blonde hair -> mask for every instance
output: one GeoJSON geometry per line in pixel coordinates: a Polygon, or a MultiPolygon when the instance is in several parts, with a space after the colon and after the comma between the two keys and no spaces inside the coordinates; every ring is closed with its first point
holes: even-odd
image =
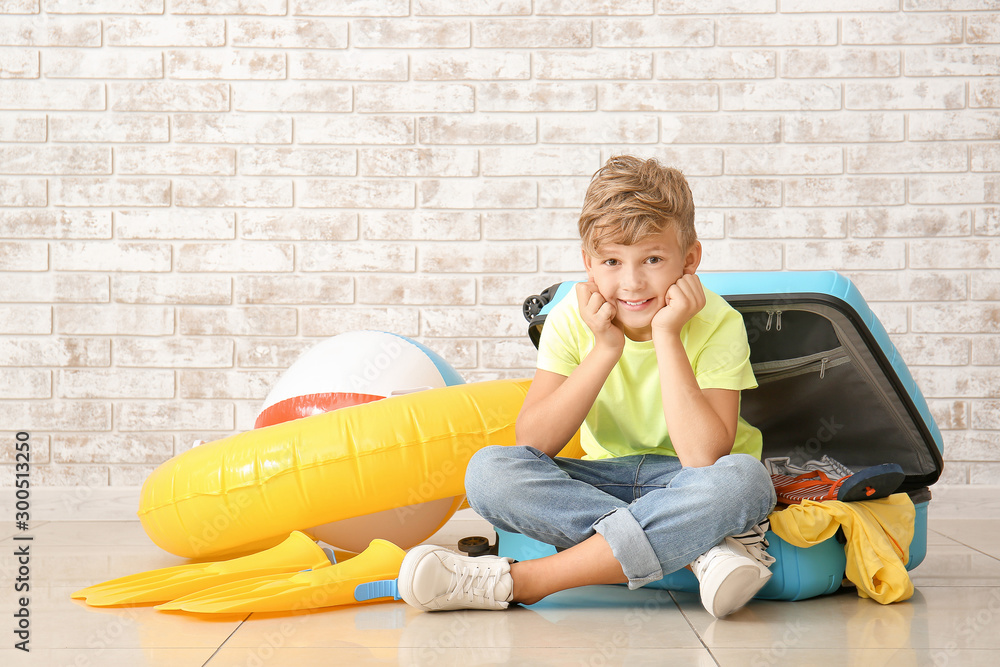
{"type": "Polygon", "coordinates": [[[633,156],[613,156],[594,175],[587,190],[578,226],[584,249],[590,255],[595,255],[600,245],[606,242],[632,245],[653,234],[659,233],[668,228],[676,229],[682,250],[686,251],[697,239],[694,223],[695,206],[690,189],[682,173],[676,169],[665,167],[654,159],[643,160],[633,156]]]}

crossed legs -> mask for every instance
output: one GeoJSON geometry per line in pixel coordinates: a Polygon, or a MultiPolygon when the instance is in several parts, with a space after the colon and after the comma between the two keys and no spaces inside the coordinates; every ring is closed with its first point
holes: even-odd
{"type": "Polygon", "coordinates": [[[513,601],[531,603],[559,590],[590,584],[628,583],[630,588],[638,588],[687,565],[729,535],[743,532],[765,518],[773,507],[774,497],[769,477],[759,461],[743,454],[724,457],[710,468],[682,468],[676,458],[652,455],[597,461],[551,458],[530,447],[489,447],[475,454],[467,470],[466,485],[470,506],[496,527],[528,536],[564,549],[553,556],[512,564],[510,573],[513,579],[513,601]]]}

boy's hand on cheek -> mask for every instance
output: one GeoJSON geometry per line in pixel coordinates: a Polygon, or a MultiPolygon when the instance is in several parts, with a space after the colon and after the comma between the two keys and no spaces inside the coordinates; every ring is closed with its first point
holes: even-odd
{"type": "Polygon", "coordinates": [[[623,349],[625,340],[624,331],[615,321],[617,313],[615,305],[605,300],[598,290],[596,283],[590,281],[577,284],[576,289],[580,309],[581,317],[594,334],[596,346],[606,346],[610,348],[623,349]]]}
{"type": "Polygon", "coordinates": [[[651,322],[654,330],[672,334],[678,334],[684,325],[706,305],[705,293],[699,278],[694,274],[685,274],[667,289],[665,306],[656,313],[651,322]]]}

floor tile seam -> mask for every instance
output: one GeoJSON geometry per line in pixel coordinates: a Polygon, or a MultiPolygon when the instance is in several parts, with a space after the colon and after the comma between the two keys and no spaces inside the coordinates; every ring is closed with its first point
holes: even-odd
{"type": "Polygon", "coordinates": [[[246,622],[250,617],[252,613],[247,613],[244,619],[238,623],[236,627],[232,631],[215,649],[211,655],[206,659],[202,666],[203,667],[208,667],[212,661],[219,653],[246,622]]]}
{"type": "Polygon", "coordinates": [[[673,591],[667,591],[681,615],[703,648],[709,655],[716,667],[721,667],[721,664],[713,652],[712,649],[706,642],[675,596],[673,591]]]}
{"type": "MultiPolygon", "coordinates": [[[[535,650],[560,650],[564,649],[577,650],[595,650],[595,644],[571,643],[564,644],[540,645],[518,644],[511,647],[535,650]]],[[[697,646],[684,646],[642,645],[630,644],[628,650],[656,651],[661,650],[673,650],[700,651],[706,648],[702,643],[697,646]]],[[[506,646],[491,646],[470,644],[461,646],[438,647],[433,648],[435,652],[506,648],[506,646]]],[[[425,644],[403,644],[383,646],[366,645],[362,648],[375,649],[391,649],[398,648],[417,649],[426,648],[425,644]]],[[[350,646],[334,647],[325,647],[320,644],[311,644],[307,647],[288,647],[292,648],[327,648],[333,650],[345,649],[352,650],[359,647],[350,646]]]]}
{"type": "Polygon", "coordinates": [[[952,541],[956,540],[938,529],[928,528],[928,533],[936,535],[947,539],[952,541]]]}
{"type": "Polygon", "coordinates": [[[1000,561],[1000,556],[995,556],[991,554],[986,552],[981,549],[956,538],[945,535],[949,539],[953,540],[957,544],[965,547],[975,552],[985,556],[993,560],[1000,561]]]}
{"type": "MultiPolygon", "coordinates": [[[[153,548],[157,546],[151,543],[139,544],[121,543],[105,544],[67,543],[49,542],[43,538],[39,539],[36,535],[32,542],[43,544],[46,548],[55,547],[71,549],[92,548],[110,548],[124,547],[133,548],[153,548]]],[[[160,549],[157,553],[168,553],[160,549]]]]}
{"type": "Polygon", "coordinates": [[[927,589],[955,589],[959,588],[980,589],[1000,589],[1000,585],[995,584],[973,585],[962,583],[957,584],[941,583],[931,583],[915,582],[914,586],[916,590],[927,589]]]}
{"type": "Polygon", "coordinates": [[[960,590],[965,591],[1000,591],[1000,585],[995,584],[987,585],[980,585],[958,584],[954,585],[944,584],[925,584],[915,584],[915,590],[918,591],[930,589],[938,590],[949,589],[956,592],[960,590]]]}
{"type": "MultiPolygon", "coordinates": [[[[1000,556],[996,556],[981,549],[965,542],[960,539],[951,536],[936,530],[931,529],[932,532],[951,541],[956,545],[965,547],[989,558],[1000,561],[1000,556]]],[[[935,545],[928,545],[928,550],[932,549],[935,545]]],[[[996,547],[1000,552],[1000,544],[996,547]]],[[[953,545],[944,545],[948,547],[953,545]]]]}
{"type": "MultiPolygon", "coordinates": [[[[983,549],[995,549],[1000,551],[1000,544],[993,544],[981,546],[976,546],[970,541],[959,538],[943,535],[946,537],[957,545],[963,546],[977,551],[984,552],[983,549]]],[[[931,549],[934,546],[952,546],[950,545],[930,545],[931,549]]]]}
{"type": "MultiPolygon", "coordinates": [[[[30,522],[30,532],[34,532],[39,527],[52,523],[50,520],[36,520],[30,522]]],[[[15,537],[20,533],[18,532],[13,532],[8,536],[0,538],[0,543],[13,542],[15,537]]]]}

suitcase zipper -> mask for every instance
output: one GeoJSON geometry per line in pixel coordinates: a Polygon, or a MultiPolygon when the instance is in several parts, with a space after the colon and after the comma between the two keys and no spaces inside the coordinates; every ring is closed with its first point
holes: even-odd
{"type": "Polygon", "coordinates": [[[827,370],[850,362],[848,351],[841,346],[835,349],[823,351],[810,355],[789,359],[775,360],[753,364],[753,370],[759,383],[764,383],[811,373],[818,373],[819,379],[824,379],[827,370]]]}
{"type": "Polygon", "coordinates": [[[765,326],[765,331],[771,331],[772,320],[776,314],[776,317],[775,331],[781,331],[782,325],[781,321],[782,311],[780,310],[766,310],[767,316],[767,320],[765,326]]]}

